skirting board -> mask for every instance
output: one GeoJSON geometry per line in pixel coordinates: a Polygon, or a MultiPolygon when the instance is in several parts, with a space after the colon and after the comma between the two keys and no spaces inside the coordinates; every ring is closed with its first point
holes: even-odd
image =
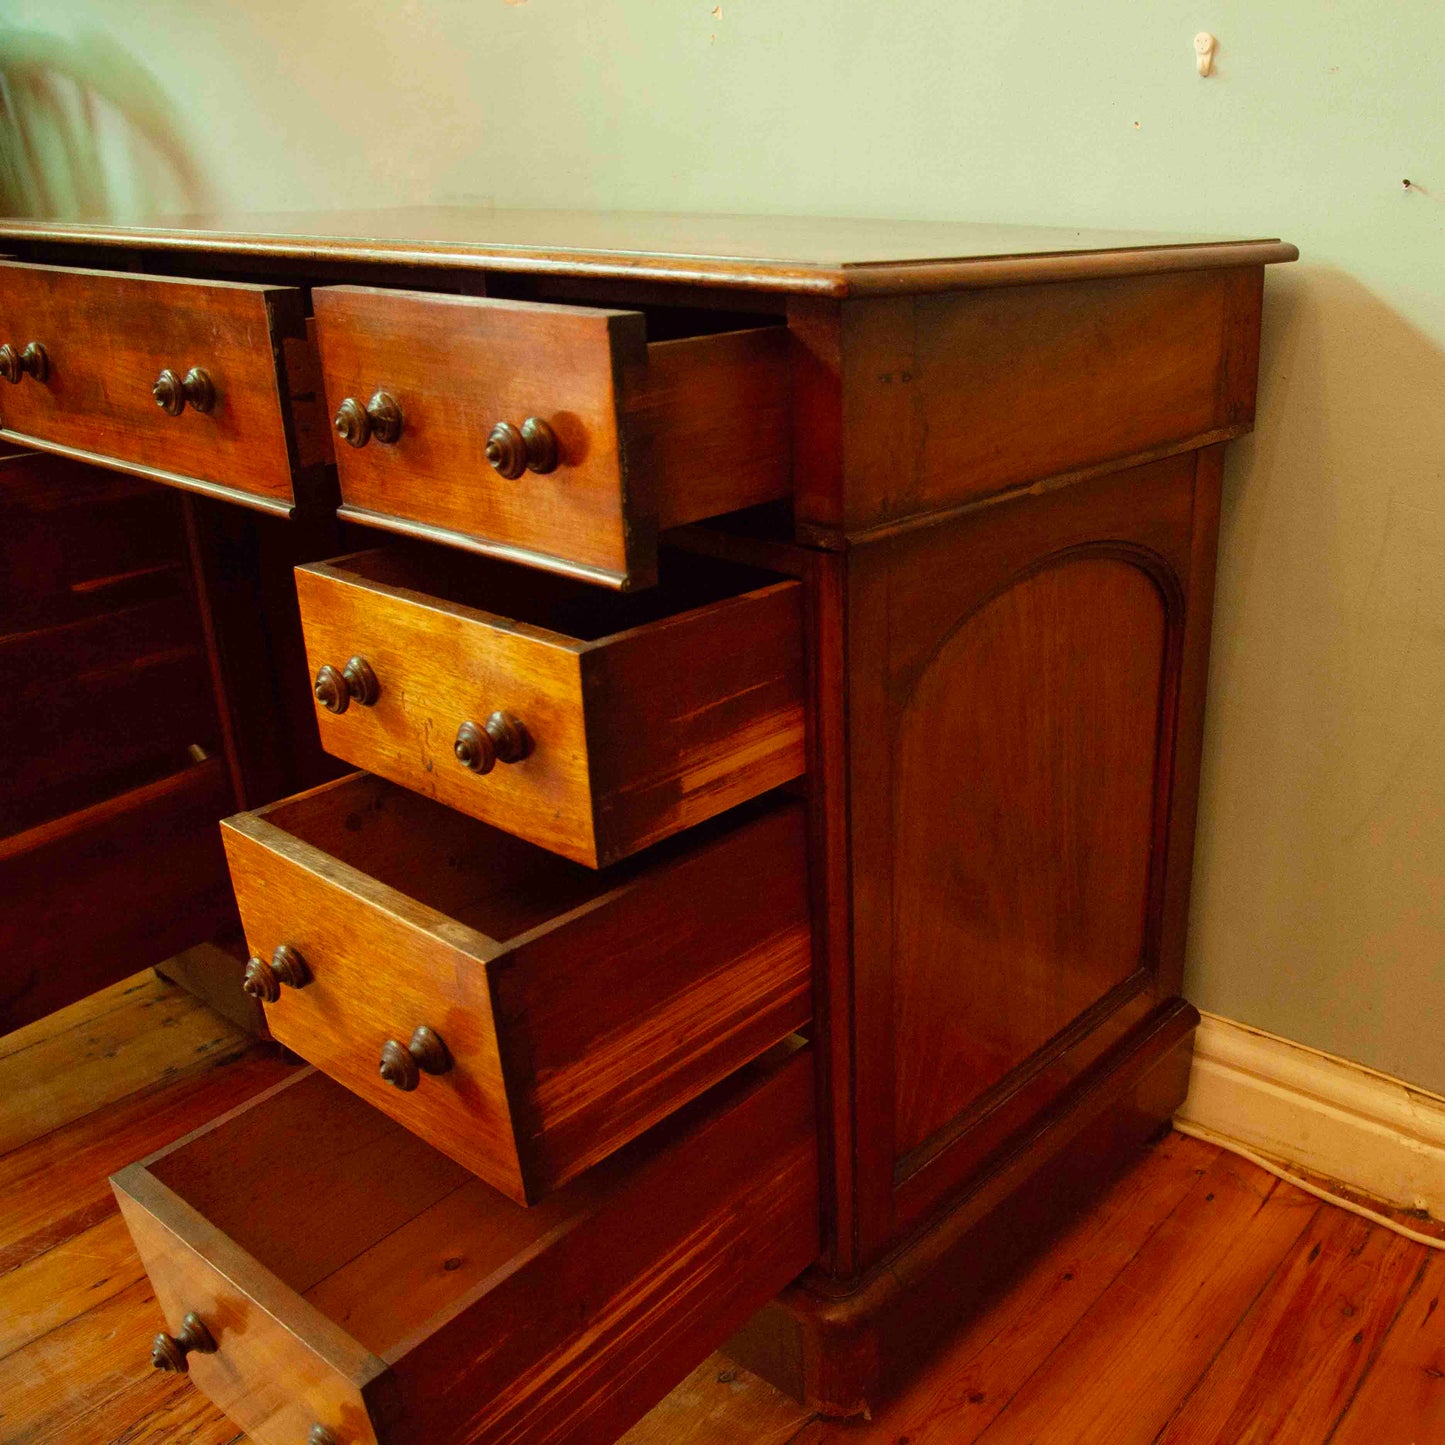
{"type": "Polygon", "coordinates": [[[1206,1012],[1196,1034],[1189,1094],[1176,1117],[1225,1140],[1245,1145],[1261,1155],[1324,1175],[1400,1207],[1426,1210],[1435,1219],[1445,1219],[1445,1099],[1372,1069],[1206,1012]]]}

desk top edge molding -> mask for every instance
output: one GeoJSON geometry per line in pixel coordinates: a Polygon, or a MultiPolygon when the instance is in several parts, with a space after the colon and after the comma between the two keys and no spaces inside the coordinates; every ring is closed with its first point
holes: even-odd
{"type": "Polygon", "coordinates": [[[1274,238],[1184,237],[1151,233],[955,223],[591,212],[510,211],[471,207],[424,207],[354,213],[327,212],[158,219],[149,224],[0,218],[0,242],[26,242],[46,246],[111,246],[150,252],[226,254],[230,256],[647,280],[833,298],[959,289],[1267,264],[1297,260],[1297,247],[1274,238]]]}

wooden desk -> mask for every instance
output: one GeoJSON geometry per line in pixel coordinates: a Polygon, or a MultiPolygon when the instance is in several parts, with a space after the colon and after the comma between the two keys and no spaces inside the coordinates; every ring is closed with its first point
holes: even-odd
{"type": "MultiPolygon", "coordinates": [[[[1252,426],[1264,265],[1295,258],[1292,246],[996,227],[440,210],[121,227],[3,224],[0,438],[17,449],[0,506],[68,508],[76,548],[109,485],[136,508],[182,509],[159,566],[187,576],[191,610],[146,596],[183,668],[150,733],[103,685],[82,709],[88,761],[124,737],[147,755],[140,824],[97,853],[70,818],[113,807],[106,767],[38,787],[27,763],[10,791],[40,799],[4,842],[6,959],[94,957],[95,920],[65,917],[68,897],[126,896],[127,935],[162,953],[211,936],[228,908],[211,820],[242,808],[223,833],[250,953],[246,979],[278,1038],[319,1067],[115,1181],[168,1321],[158,1346],[259,1441],[603,1441],[620,1431],[730,1333],[735,1354],[821,1409],[848,1414],[883,1396],[948,1328],[1122,1166],[1184,1096],[1196,1012],[1180,997],[1224,443],[1252,426]]],[[[63,697],[69,613],[47,619],[48,653],[11,627],[0,648],[63,697]]],[[[42,751],[18,713],[19,757],[42,751]]],[[[64,992],[27,985],[35,1013],[64,992]]]]}

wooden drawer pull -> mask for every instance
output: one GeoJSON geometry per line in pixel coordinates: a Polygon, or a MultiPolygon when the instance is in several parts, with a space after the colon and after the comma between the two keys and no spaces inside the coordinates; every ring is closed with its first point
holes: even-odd
{"type": "Polygon", "coordinates": [[[18,355],[8,343],[0,347],[0,375],[13,384],[18,384],[27,374],[42,383],[47,380],[49,371],[48,357],[44,346],[32,340],[18,355]]]}
{"type": "Polygon", "coordinates": [[[519,479],[527,469],[540,474],[555,470],[559,461],[558,439],[548,424],[538,418],[528,417],[519,429],[508,422],[497,423],[489,434],[485,448],[486,459],[500,475],[508,479],[519,479]]]}
{"type": "Polygon", "coordinates": [[[523,722],[510,713],[495,711],[481,728],[471,721],[462,722],[454,744],[454,754],[459,762],[473,771],[484,775],[490,772],[497,761],[510,764],[523,760],[531,752],[531,740],[523,722]]]}
{"type": "Polygon", "coordinates": [[[163,1331],[154,1338],[151,1357],[153,1366],[158,1369],[179,1373],[188,1373],[187,1355],[193,1351],[205,1354],[215,1353],[219,1347],[203,1322],[194,1312],[188,1312],[184,1317],[179,1335],[173,1336],[163,1331]]]}
{"type": "Polygon", "coordinates": [[[421,1025],[415,1031],[409,1044],[404,1047],[395,1040],[388,1040],[383,1046],[380,1064],[381,1076],[400,1090],[410,1092],[418,1088],[421,1072],[436,1075],[446,1074],[452,1067],[451,1056],[442,1038],[427,1026],[421,1025]]]}
{"type": "Polygon", "coordinates": [[[403,415],[400,405],[389,393],[378,390],[364,406],[353,397],[344,398],[333,419],[333,426],[337,436],[354,448],[364,447],[373,437],[380,443],[390,445],[398,442],[403,430],[403,415]]]}
{"type": "Polygon", "coordinates": [[[180,416],[188,403],[197,412],[205,414],[214,410],[216,397],[214,385],[208,373],[202,368],[192,367],[181,380],[171,369],[163,370],[153,385],[152,393],[157,405],[170,416],[180,416]]]}
{"type": "Polygon", "coordinates": [[[280,998],[281,985],[299,989],[312,982],[312,975],[302,955],[287,944],[277,945],[270,963],[255,955],[250,958],[244,974],[243,989],[250,996],[266,1003],[274,1003],[280,998]]]}
{"type": "Polygon", "coordinates": [[[331,713],[340,714],[345,713],[353,700],[363,706],[372,707],[380,696],[380,685],[373,671],[365,659],[359,656],[352,656],[340,671],[325,663],[316,674],[313,690],[317,701],[331,713]]]}

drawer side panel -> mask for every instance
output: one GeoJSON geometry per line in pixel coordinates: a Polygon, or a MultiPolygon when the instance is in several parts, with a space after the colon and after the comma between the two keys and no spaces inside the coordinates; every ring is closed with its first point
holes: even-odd
{"type": "Polygon", "coordinates": [[[818,1248],[818,1183],[811,1054],[805,1049],[730,1108],[683,1135],[547,1248],[526,1259],[429,1337],[399,1348],[391,1359],[401,1410],[387,1445],[591,1445],[616,1438],[745,1320],[812,1261],[818,1248]]]}

